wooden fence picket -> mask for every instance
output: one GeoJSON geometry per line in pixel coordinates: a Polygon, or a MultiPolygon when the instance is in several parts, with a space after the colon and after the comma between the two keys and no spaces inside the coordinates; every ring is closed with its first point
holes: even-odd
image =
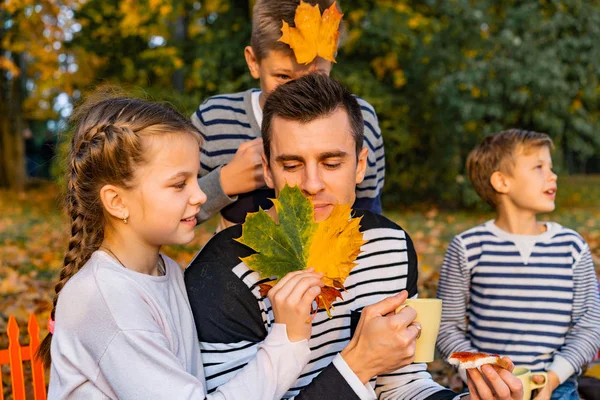
{"type": "MultiPolygon", "coordinates": [[[[19,340],[19,328],[15,318],[13,316],[9,316],[7,328],[8,343],[8,349],[0,350],[0,365],[8,364],[10,369],[10,373],[12,389],[12,396],[14,400],[25,400],[26,398],[23,361],[31,361],[32,377],[34,400],[46,400],[46,390],[43,364],[40,359],[35,359],[35,355],[40,344],[39,333],[40,329],[34,314],[30,313],[28,324],[29,345],[25,346],[21,346],[19,340]]],[[[4,390],[2,382],[2,375],[0,370],[0,400],[4,400],[4,390]]]]}

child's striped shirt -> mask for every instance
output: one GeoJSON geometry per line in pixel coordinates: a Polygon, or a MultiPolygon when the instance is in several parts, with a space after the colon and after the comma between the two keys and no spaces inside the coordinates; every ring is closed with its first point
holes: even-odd
{"type": "Polygon", "coordinates": [[[547,232],[535,236],[513,235],[500,230],[492,220],[454,237],[447,251],[440,275],[438,295],[443,301],[442,323],[437,345],[445,359],[454,351],[479,351],[509,356],[516,364],[536,371],[553,370],[562,382],[581,369],[582,365],[591,359],[600,346],[600,304],[590,249],[580,235],[555,223],[547,223],[547,232]]]}

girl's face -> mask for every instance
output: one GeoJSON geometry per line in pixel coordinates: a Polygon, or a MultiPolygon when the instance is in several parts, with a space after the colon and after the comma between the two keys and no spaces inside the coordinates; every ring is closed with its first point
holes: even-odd
{"type": "Polygon", "coordinates": [[[181,134],[161,136],[154,136],[148,139],[148,152],[149,162],[137,168],[135,172],[135,187],[124,194],[128,210],[128,227],[134,234],[141,245],[156,246],[189,243],[194,237],[194,228],[196,224],[196,215],[200,209],[200,205],[206,201],[206,196],[197,183],[200,164],[198,143],[191,135],[181,134]]]}

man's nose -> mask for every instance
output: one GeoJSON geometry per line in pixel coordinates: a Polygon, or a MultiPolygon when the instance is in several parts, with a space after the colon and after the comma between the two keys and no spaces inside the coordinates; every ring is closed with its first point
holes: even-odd
{"type": "Polygon", "coordinates": [[[314,195],[318,193],[324,189],[325,185],[319,173],[317,166],[306,166],[304,176],[302,181],[301,188],[306,194],[310,195],[314,195]]]}

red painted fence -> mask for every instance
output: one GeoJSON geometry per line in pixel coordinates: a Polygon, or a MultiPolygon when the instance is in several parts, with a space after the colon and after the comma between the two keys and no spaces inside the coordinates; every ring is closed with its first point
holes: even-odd
{"type": "MultiPolygon", "coordinates": [[[[19,327],[14,317],[10,316],[8,321],[7,332],[9,343],[8,349],[0,350],[0,365],[9,363],[12,389],[12,395],[14,400],[25,400],[26,398],[23,361],[31,361],[34,400],[46,400],[46,390],[43,365],[40,360],[33,358],[40,344],[39,333],[39,326],[33,313],[30,315],[28,325],[29,345],[25,346],[21,346],[19,342],[19,327]]],[[[2,380],[0,375],[0,400],[4,400],[2,380]]]]}

